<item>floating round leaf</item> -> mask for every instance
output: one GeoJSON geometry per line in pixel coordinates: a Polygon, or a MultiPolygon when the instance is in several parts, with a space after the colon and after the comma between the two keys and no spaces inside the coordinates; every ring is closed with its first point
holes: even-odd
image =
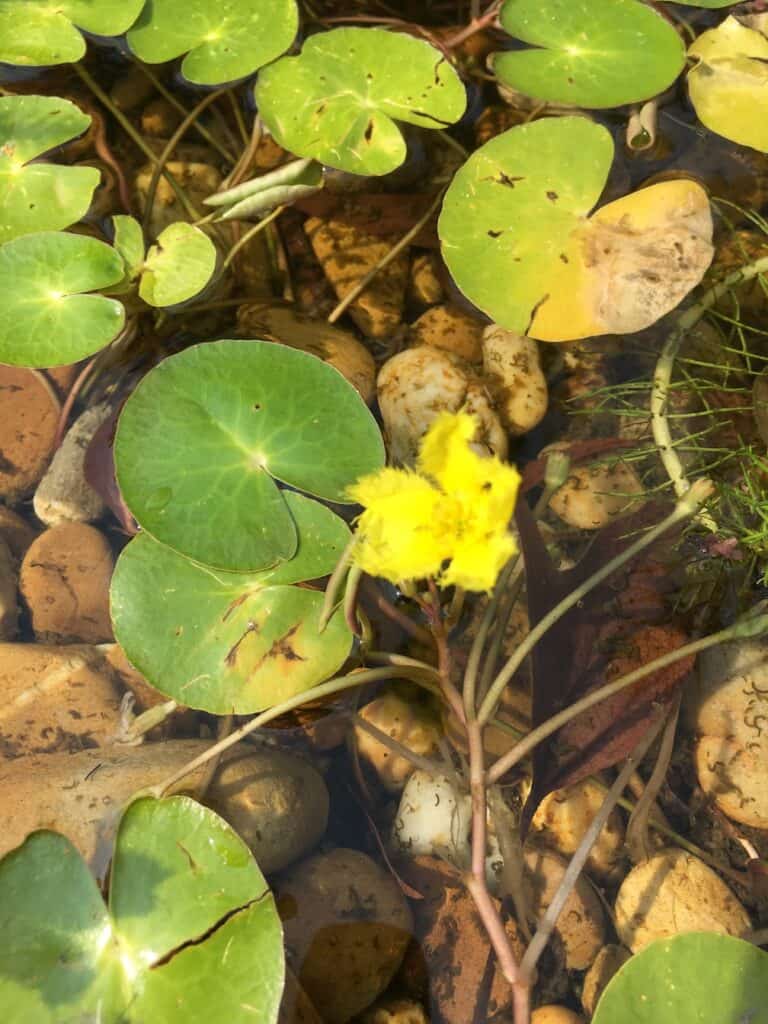
{"type": "Polygon", "coordinates": [[[102,296],[84,293],[115,284],[122,279],[123,264],[119,255],[109,246],[91,237],[62,233],[47,232],[20,237],[0,247],[0,362],[33,367],[45,367],[73,363],[101,349],[117,335],[124,323],[124,310],[120,303],[102,296]]]}
{"type": "Polygon", "coordinates": [[[23,66],[45,66],[77,61],[84,56],[86,48],[84,39],[75,26],[93,34],[104,36],[116,36],[126,31],[135,20],[144,4],[144,0],[59,0],[55,4],[42,0],[3,0],[0,4],[0,62],[23,66]]]}
{"type": "Polygon", "coordinates": [[[592,1024],[727,1024],[768,1024],[768,954],[746,941],[717,933],[688,933],[656,941],[628,960],[612,979],[603,993],[592,1020],[592,1024]]]}
{"type": "Polygon", "coordinates": [[[183,704],[217,714],[249,714],[274,705],[331,676],[348,656],[352,637],[339,612],[321,634],[317,626],[324,593],[287,585],[331,572],[349,536],[345,525],[328,510],[309,499],[294,495],[288,503],[296,516],[301,541],[297,557],[261,574],[223,573],[194,563],[142,533],[122,551],[111,584],[111,606],[115,634],[131,661],[159,691],[183,704]]]}
{"type": "Polygon", "coordinates": [[[291,46],[298,28],[298,14],[295,0],[219,0],[215,3],[205,0],[147,0],[140,17],[128,35],[128,41],[135,55],[148,63],[162,63],[187,53],[180,69],[189,81],[207,86],[245,77],[281,55],[291,46]]]}
{"type": "Polygon", "coordinates": [[[40,231],[62,229],[78,221],[87,211],[100,177],[98,170],[92,167],[64,166],[46,163],[28,163],[42,154],[83,133],[91,123],[91,118],[70,101],[56,97],[25,95],[0,97],[0,244],[24,234],[40,231]]]}
{"type": "Polygon", "coordinates": [[[665,91],[683,69],[685,58],[684,46],[673,25],[655,11],[637,0],[581,0],[506,0],[500,12],[500,23],[508,33],[529,44],[531,48],[496,54],[492,68],[502,82],[538,100],[594,108],[605,108],[641,101],[665,91]]]}
{"type": "Polygon", "coordinates": [[[700,280],[712,258],[712,220],[705,191],[691,180],[658,183],[606,206],[587,218],[606,182],[614,151],[608,130],[580,116],[542,120],[513,128],[478,149],[456,174],[446,194],[439,225],[443,255],[455,281],[469,299],[502,326],[544,341],[562,341],[609,333],[631,333],[642,329],[675,307],[700,280]]]}
{"type": "Polygon", "coordinates": [[[284,959],[280,919],[263,877],[244,843],[217,815],[185,796],[163,800],[139,799],[128,807],[120,824],[112,868],[109,912],[86,864],[69,841],[55,832],[36,832],[0,863],[0,920],[4,926],[0,940],[0,999],[7,1024],[62,1024],[97,1020],[102,1024],[134,1024],[182,1019],[188,1024],[272,1024],[276,1020],[284,979],[284,959]]]}
{"type": "Polygon", "coordinates": [[[752,147],[762,152],[768,152],[768,51],[767,25],[763,31],[745,26],[730,15],[716,28],[703,33],[689,48],[688,55],[699,62],[688,74],[689,94],[697,115],[706,127],[729,140],[752,147]]]}
{"type": "Polygon", "coordinates": [[[124,268],[124,280],[128,282],[133,281],[139,274],[143,265],[145,252],[143,232],[140,223],[134,218],[127,215],[116,215],[112,217],[114,232],[113,246],[123,260],[124,268]]]}
{"type": "Polygon", "coordinates": [[[347,501],[345,490],[356,478],[381,466],[384,448],[376,423],[358,394],[337,371],[313,356],[270,342],[225,340],[192,347],[163,361],[145,377],[128,400],[121,414],[115,444],[117,474],[124,500],[142,527],[162,542],[203,563],[238,572],[262,569],[294,556],[297,546],[296,527],[277,480],[331,501],[347,501]]]}
{"type": "Polygon", "coordinates": [[[313,35],[305,42],[300,56],[284,58],[261,72],[256,87],[256,100],[263,120],[280,145],[294,153],[355,174],[378,175],[388,173],[403,163],[406,155],[406,143],[394,121],[402,121],[428,128],[444,129],[462,117],[466,103],[465,89],[446,57],[423,40],[379,29],[343,28],[313,35]]]}
{"type": "Polygon", "coordinates": [[[157,307],[167,307],[182,303],[200,293],[210,281],[216,265],[216,250],[211,240],[203,231],[185,222],[176,222],[165,228],[158,237],[156,244],[150,247],[145,260],[138,293],[148,304],[157,307]]]}

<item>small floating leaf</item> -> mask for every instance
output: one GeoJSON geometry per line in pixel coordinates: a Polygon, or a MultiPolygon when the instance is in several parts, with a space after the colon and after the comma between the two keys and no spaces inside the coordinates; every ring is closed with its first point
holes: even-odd
{"type": "Polygon", "coordinates": [[[53,232],[22,236],[0,247],[0,361],[29,367],[46,367],[75,362],[101,349],[117,335],[124,323],[124,309],[120,303],[97,294],[82,294],[115,284],[123,278],[123,262],[118,253],[108,245],[87,236],[53,232]]]}
{"type": "Polygon", "coordinates": [[[705,32],[689,47],[688,55],[699,62],[688,74],[688,84],[691,101],[699,118],[706,127],[727,139],[768,153],[768,39],[762,31],[744,26],[730,15],[716,28],[705,32]]]}
{"type": "Polygon", "coordinates": [[[594,108],[606,108],[640,101],[659,94],[669,87],[683,68],[685,59],[684,46],[674,27],[658,13],[636,0],[546,0],[506,0],[499,15],[502,27],[511,35],[529,44],[531,48],[496,54],[492,68],[502,82],[538,100],[594,108]]]}
{"type": "Polygon", "coordinates": [[[149,304],[156,307],[169,307],[183,302],[200,293],[208,283],[215,269],[217,256],[215,246],[204,232],[190,224],[183,222],[176,222],[165,228],[147,253],[138,293],[149,304]]]}
{"type": "Polygon", "coordinates": [[[329,677],[347,658],[352,638],[340,612],[322,633],[317,628],[324,593],[288,585],[331,573],[350,535],[345,524],[328,509],[309,498],[288,492],[284,494],[299,531],[299,547],[296,557],[262,573],[248,574],[217,572],[192,562],[142,533],[122,551],[112,580],[111,605],[115,633],[131,661],[158,690],[184,704],[216,714],[249,714],[280,702],[329,677]]]}
{"type": "Polygon", "coordinates": [[[368,175],[383,175],[403,164],[407,147],[395,120],[441,130],[461,118],[467,101],[463,84],[445,56],[426,42],[408,35],[377,29],[341,28],[310,36],[298,57],[286,57],[262,71],[256,86],[256,100],[263,120],[278,142],[291,152],[352,173],[368,175]]]}
{"type": "Polygon", "coordinates": [[[48,163],[29,163],[39,156],[81,134],[90,126],[91,118],[68,100],[55,97],[25,95],[0,97],[0,244],[24,234],[65,228],[78,221],[87,211],[100,177],[99,171],[91,167],[65,166],[48,163]]]}
{"type": "Polygon", "coordinates": [[[608,205],[588,217],[605,184],[613,156],[613,144],[608,130],[580,116],[545,119],[516,127],[491,140],[473,154],[455,176],[447,192],[439,224],[443,255],[456,283],[471,301],[502,326],[544,341],[562,341],[608,333],[631,333],[645,328],[675,307],[701,279],[712,258],[712,220],[705,191],[689,180],[658,183],[608,205]]]}
{"type": "Polygon", "coordinates": [[[128,41],[135,55],[148,63],[161,63],[186,54],[181,66],[182,73],[189,81],[205,85],[212,85],[245,77],[281,55],[291,46],[299,26],[296,0],[147,0],[140,17],[128,35],[128,41]]]}
{"type": "Polygon", "coordinates": [[[55,4],[42,0],[3,0],[0,4],[0,62],[23,66],[46,66],[77,61],[85,55],[86,44],[78,29],[101,36],[117,36],[126,31],[136,19],[144,4],[144,0],[59,0],[55,4]]]}
{"type": "Polygon", "coordinates": [[[604,991],[592,1020],[592,1024],[738,1024],[768,1024],[768,954],[748,942],[727,935],[693,932],[655,941],[628,960],[612,979],[604,991]]]}
{"type": "Polygon", "coordinates": [[[184,796],[162,800],[140,799],[129,805],[120,823],[111,872],[109,910],[105,905],[90,871],[69,839],[51,831],[37,831],[0,862],[0,1002],[6,1024],[71,1024],[75,1021],[98,1021],[102,1024],[145,1024],[149,1021],[185,1020],[186,1024],[275,1024],[284,980],[282,931],[274,900],[247,847],[228,825],[213,812],[184,796]]]}
{"type": "Polygon", "coordinates": [[[298,541],[294,521],[276,479],[329,501],[346,502],[346,489],[357,477],[380,467],[383,462],[383,446],[377,425],[357,392],[338,372],[315,357],[271,342],[225,340],[194,346],[164,360],[141,381],[121,412],[115,444],[117,478],[126,503],[142,527],[163,543],[204,564],[234,571],[263,570],[295,555],[298,541]]]}
{"type": "Polygon", "coordinates": [[[120,255],[124,264],[124,277],[126,282],[133,281],[139,274],[143,264],[145,252],[143,232],[140,223],[134,218],[127,215],[116,215],[112,217],[114,232],[113,246],[120,255]]]}

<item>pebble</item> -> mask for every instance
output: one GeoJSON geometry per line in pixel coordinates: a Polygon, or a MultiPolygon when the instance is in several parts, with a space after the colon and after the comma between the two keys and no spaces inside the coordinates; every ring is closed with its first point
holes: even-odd
{"type": "Polygon", "coordinates": [[[0,641],[12,640],[16,635],[18,627],[18,606],[17,602],[18,586],[18,578],[17,563],[7,543],[0,533],[0,641]]]}
{"type": "Polygon", "coordinates": [[[11,506],[29,495],[42,477],[52,454],[59,413],[59,405],[54,392],[39,372],[0,364],[0,401],[3,405],[0,420],[0,498],[11,506]]]}
{"type": "Polygon", "coordinates": [[[440,260],[436,253],[428,250],[414,255],[411,265],[408,289],[408,300],[416,306],[431,306],[442,302],[445,294],[439,275],[440,260]]]}
{"type": "Polygon", "coordinates": [[[470,363],[479,363],[482,358],[483,323],[460,308],[449,303],[432,307],[422,314],[410,327],[408,333],[409,346],[429,345],[451,353],[470,363]]]}
{"type": "Polygon", "coordinates": [[[412,920],[408,905],[393,876],[360,851],[340,848],[311,858],[294,867],[277,885],[278,908],[283,919],[286,948],[289,962],[310,999],[326,1024],[344,1024],[369,1006],[384,992],[401,964],[412,933],[412,920]]]}
{"type": "Polygon", "coordinates": [[[15,560],[21,562],[27,550],[39,533],[23,518],[12,510],[0,504],[0,535],[8,546],[15,560]]]}
{"type": "Polygon", "coordinates": [[[95,520],[104,512],[104,504],[101,498],[86,480],[84,467],[86,451],[97,430],[111,413],[110,403],[101,403],[86,410],[71,426],[34,494],[33,505],[35,513],[42,522],[49,526],[64,522],[90,522],[95,520]]]}
{"type": "MultiPolygon", "coordinates": [[[[375,236],[343,222],[310,217],[305,223],[304,228],[317,258],[339,299],[343,299],[391,250],[398,238],[375,236]]],[[[409,274],[409,255],[404,249],[385,267],[379,271],[365,290],[348,308],[348,314],[365,336],[378,339],[390,337],[401,323],[409,274]]]]}
{"type": "Polygon", "coordinates": [[[0,754],[5,758],[59,751],[72,752],[107,744],[117,731],[120,721],[120,706],[122,691],[97,650],[85,645],[49,646],[40,644],[2,643],[0,647],[0,691],[4,695],[0,714],[0,754]]]}
{"type": "Polygon", "coordinates": [[[62,523],[43,532],[31,545],[21,565],[20,580],[21,593],[30,613],[32,626],[36,639],[41,642],[76,642],[95,643],[111,641],[113,637],[109,609],[109,586],[114,564],[113,555],[106,539],[97,529],[82,523],[62,523]]]}

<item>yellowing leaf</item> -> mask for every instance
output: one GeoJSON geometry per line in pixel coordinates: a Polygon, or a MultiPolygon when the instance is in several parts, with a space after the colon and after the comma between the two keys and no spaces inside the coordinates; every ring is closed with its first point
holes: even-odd
{"type": "Polygon", "coordinates": [[[548,296],[539,305],[528,335],[542,341],[561,341],[609,333],[631,333],[642,330],[676,307],[703,276],[713,256],[711,211],[705,191],[697,183],[683,179],[655,184],[600,208],[573,233],[547,283],[548,296]]]}
{"type": "MultiPolygon", "coordinates": [[[[730,140],[768,153],[768,64],[768,39],[762,30],[745,26],[730,15],[721,25],[700,35],[688,49],[688,55],[699,61],[688,74],[688,85],[691,100],[699,118],[706,127],[730,140]]],[[[764,23],[755,21],[756,26],[764,27],[764,23]]]]}

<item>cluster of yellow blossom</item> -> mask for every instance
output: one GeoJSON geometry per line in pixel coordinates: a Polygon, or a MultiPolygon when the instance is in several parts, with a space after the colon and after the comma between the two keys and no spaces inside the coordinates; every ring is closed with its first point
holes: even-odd
{"type": "Polygon", "coordinates": [[[481,457],[469,446],[477,428],[474,417],[466,413],[442,413],[434,422],[421,443],[416,471],[389,467],[359,479],[347,493],[365,509],[357,521],[357,542],[353,551],[353,561],[367,573],[396,582],[433,576],[441,586],[457,585],[471,591],[489,591],[503,566],[517,548],[509,527],[521,478],[515,468],[494,457],[481,457]]]}

